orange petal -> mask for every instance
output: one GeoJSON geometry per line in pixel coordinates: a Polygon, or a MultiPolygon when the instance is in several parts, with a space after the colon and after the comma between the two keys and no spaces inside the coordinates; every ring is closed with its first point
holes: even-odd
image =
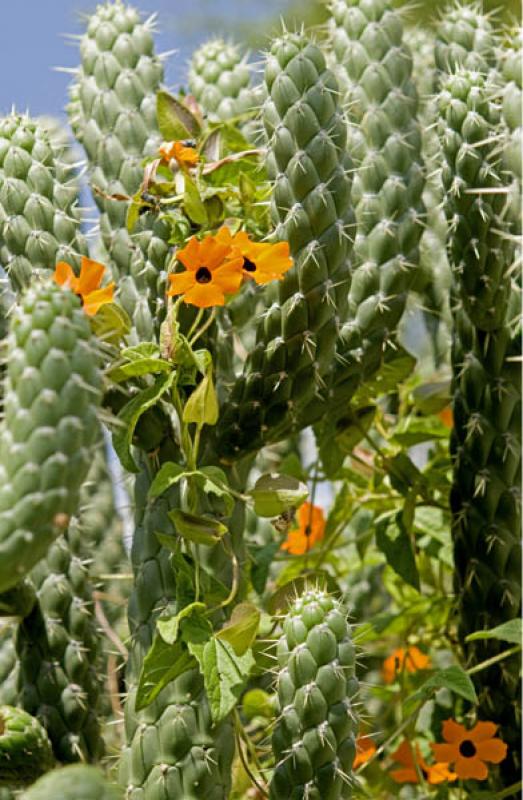
{"type": "Polygon", "coordinates": [[[73,292],[76,291],[77,279],[71,266],[65,262],[61,261],[56,264],[55,271],[53,275],[53,279],[58,285],[70,288],[73,292]]]}
{"type": "Polygon", "coordinates": [[[175,141],[164,141],[160,147],[158,151],[160,155],[164,160],[169,161],[174,157],[174,149],[175,141]]]}
{"type": "Polygon", "coordinates": [[[356,754],[353,763],[353,769],[355,769],[362,764],[366,763],[370,759],[377,749],[375,742],[370,736],[358,736],[356,740],[356,754]]]}
{"type": "Polygon", "coordinates": [[[82,257],[80,275],[78,281],[77,293],[84,297],[89,294],[100,288],[101,283],[105,272],[105,266],[102,264],[86,257],[82,257]]]}
{"type": "Polygon", "coordinates": [[[455,770],[458,777],[465,780],[470,779],[485,780],[488,776],[488,769],[484,763],[477,757],[469,758],[465,758],[460,756],[457,760],[455,766],[455,770]]]}
{"type": "Polygon", "coordinates": [[[202,263],[199,258],[200,254],[200,243],[193,235],[185,247],[177,252],[176,257],[187,269],[196,271],[202,263]]]}
{"type": "Polygon", "coordinates": [[[394,753],[391,754],[392,759],[406,767],[410,767],[414,765],[414,755],[412,749],[408,740],[404,739],[403,741],[394,753]]]}
{"type": "Polygon", "coordinates": [[[434,757],[438,762],[443,762],[447,763],[455,761],[459,754],[459,750],[456,745],[448,744],[441,744],[431,743],[431,746],[434,757]]]}
{"type": "Polygon", "coordinates": [[[480,721],[468,732],[466,738],[476,742],[485,741],[483,740],[491,739],[495,736],[499,726],[491,722],[484,722],[480,721]]]}
{"type": "Polygon", "coordinates": [[[447,764],[441,763],[426,766],[427,778],[429,784],[435,785],[447,781],[455,781],[458,777],[456,773],[449,771],[447,764]]]}
{"type": "Polygon", "coordinates": [[[111,283],[102,289],[98,289],[84,296],[84,302],[83,307],[86,314],[90,316],[94,316],[102,305],[112,302],[113,298],[115,283],[111,283]]]}
{"type": "Polygon", "coordinates": [[[240,287],[243,278],[242,267],[243,259],[239,258],[225,263],[222,267],[215,269],[213,273],[213,281],[218,284],[225,294],[233,294],[237,292],[240,287]]]}
{"type": "Polygon", "coordinates": [[[464,726],[457,723],[453,719],[449,719],[443,722],[442,729],[443,736],[446,741],[450,743],[458,743],[470,737],[469,733],[464,726]]]}
{"type": "Polygon", "coordinates": [[[476,743],[477,754],[480,759],[497,764],[504,760],[507,754],[508,746],[500,739],[492,739],[488,740],[482,740],[476,743]]]}
{"type": "Polygon", "coordinates": [[[231,248],[227,245],[219,242],[213,236],[208,236],[201,242],[200,249],[200,264],[208,267],[212,271],[221,266],[226,257],[230,252],[231,248]]]}
{"type": "Polygon", "coordinates": [[[170,287],[166,293],[169,296],[173,296],[185,293],[187,291],[196,283],[194,271],[184,271],[184,272],[173,274],[169,274],[168,279],[170,283],[170,287]]]}
{"type": "Polygon", "coordinates": [[[206,284],[199,284],[195,282],[192,288],[184,294],[183,300],[187,303],[194,305],[200,308],[206,308],[214,306],[223,306],[225,302],[224,292],[214,282],[206,284]]]}
{"type": "Polygon", "coordinates": [[[280,548],[281,550],[285,550],[293,555],[303,555],[310,549],[308,540],[299,529],[296,529],[288,532],[286,540],[282,544],[280,548]]]}
{"type": "Polygon", "coordinates": [[[419,777],[415,769],[411,768],[405,768],[403,769],[392,770],[390,773],[391,778],[398,783],[419,783],[419,777]]]}

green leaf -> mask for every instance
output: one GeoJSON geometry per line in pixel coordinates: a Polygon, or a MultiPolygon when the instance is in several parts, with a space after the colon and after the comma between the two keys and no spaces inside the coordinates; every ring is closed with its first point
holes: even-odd
{"type": "MultiPolygon", "coordinates": [[[[175,644],[181,631],[181,623],[193,617],[200,618],[205,614],[206,608],[205,604],[200,602],[194,602],[184,607],[178,614],[166,616],[162,615],[157,621],[156,627],[164,642],[171,645],[175,644]]],[[[210,631],[209,636],[212,632],[212,628],[208,620],[204,618],[210,631]]]]}
{"type": "MultiPolygon", "coordinates": [[[[185,512],[179,509],[174,509],[167,514],[175,526],[177,533],[183,538],[198,544],[212,546],[218,543],[228,531],[227,527],[218,521],[209,517],[199,516],[185,512]]],[[[158,539],[161,535],[156,533],[158,539]]]]}
{"type": "Polygon", "coordinates": [[[127,210],[126,221],[126,227],[129,234],[132,234],[140,215],[140,210],[142,207],[142,203],[133,201],[129,205],[127,210]]]}
{"type": "Polygon", "coordinates": [[[416,386],[412,392],[412,399],[416,408],[426,415],[431,414],[436,414],[448,406],[452,397],[451,392],[450,379],[443,381],[433,381],[416,386]]]}
{"type": "Polygon", "coordinates": [[[241,656],[237,656],[231,644],[213,637],[206,645],[195,645],[189,644],[189,649],[199,661],[204,680],[205,687],[209,700],[213,722],[217,723],[222,720],[230,713],[237,703],[249,676],[251,670],[255,663],[251,649],[241,656]]]}
{"type": "Polygon", "coordinates": [[[422,442],[438,439],[445,440],[449,438],[450,430],[439,418],[434,416],[428,417],[423,417],[411,416],[401,420],[393,432],[393,440],[403,446],[409,447],[422,442]]]}
{"type": "Polygon", "coordinates": [[[389,512],[376,520],[376,544],[380,551],[384,554],[388,564],[404,581],[419,591],[420,587],[419,576],[416,564],[415,556],[411,539],[404,525],[401,512],[394,515],[389,512]]]}
{"type": "Polygon", "coordinates": [[[157,120],[159,129],[163,139],[168,141],[184,139],[191,136],[196,138],[200,132],[200,125],[195,116],[191,113],[187,107],[166,91],[162,90],[157,93],[157,120]]]}
{"type": "Polygon", "coordinates": [[[121,357],[129,361],[139,361],[148,358],[159,358],[160,352],[158,345],[152,342],[143,342],[143,343],[125,348],[121,352],[121,357]]]}
{"type": "Polygon", "coordinates": [[[217,396],[214,387],[211,370],[208,370],[205,376],[192,393],[189,398],[183,411],[183,421],[186,423],[195,423],[199,426],[206,425],[215,425],[218,419],[219,412],[217,396]]]}
{"type": "Polygon", "coordinates": [[[216,635],[216,638],[226,641],[232,646],[237,656],[243,656],[252,645],[256,637],[260,621],[261,615],[260,611],[252,603],[241,603],[234,608],[230,619],[216,635]]]}
{"type": "Polygon", "coordinates": [[[159,358],[144,358],[133,360],[126,364],[114,367],[108,371],[108,377],[115,382],[122,382],[132,377],[136,377],[163,372],[167,373],[173,371],[173,365],[167,361],[159,358]]]}
{"type": "Polygon", "coordinates": [[[157,696],[165,686],[180,675],[196,666],[195,660],[180,641],[173,645],[167,644],[159,634],[155,634],[153,644],[144,659],[139,680],[136,698],[136,711],[140,710],[148,706],[157,696]]]}
{"type": "Polygon", "coordinates": [[[183,467],[173,462],[165,462],[155,476],[149,490],[149,497],[154,498],[158,497],[179,481],[186,473],[183,467]]]}
{"type": "Polygon", "coordinates": [[[392,487],[402,495],[407,496],[411,494],[413,488],[424,487],[426,484],[425,478],[407,454],[402,451],[393,456],[383,458],[383,467],[388,474],[392,487]]]}
{"type": "Polygon", "coordinates": [[[186,175],[185,180],[184,199],[183,204],[185,212],[192,222],[202,226],[208,224],[208,217],[205,205],[202,199],[195,183],[186,175]]]}
{"type": "Polygon", "coordinates": [[[262,717],[266,719],[272,719],[275,714],[275,709],[273,697],[261,689],[252,689],[245,693],[242,702],[242,710],[247,720],[251,720],[255,717],[262,717]]]}
{"type": "MultiPolygon", "coordinates": [[[[194,560],[186,553],[174,552],[170,558],[172,567],[176,577],[176,602],[180,608],[195,602],[196,593],[195,588],[195,571],[194,560]]],[[[229,589],[221,582],[199,565],[199,578],[201,591],[207,602],[211,606],[222,602],[229,595],[229,589]]]]}
{"type": "Polygon", "coordinates": [[[266,473],[259,478],[253,488],[248,492],[254,501],[254,510],[257,515],[263,517],[276,517],[289,510],[300,506],[308,496],[308,490],[307,486],[292,476],[266,473]]]}
{"type": "Polygon", "coordinates": [[[512,643],[521,645],[522,641],[522,620],[518,618],[508,621],[488,630],[477,631],[467,636],[465,641],[467,642],[492,638],[512,643]]]}
{"type": "Polygon", "coordinates": [[[460,666],[452,666],[437,671],[412,695],[408,698],[404,705],[404,710],[407,715],[418,703],[427,701],[437,690],[444,688],[464,698],[472,703],[476,704],[478,700],[474,686],[470,677],[460,666]]]}
{"type": "Polygon", "coordinates": [[[376,407],[371,405],[351,411],[341,419],[337,420],[334,431],[334,437],[337,445],[344,454],[351,454],[356,446],[364,437],[369,430],[374,420],[376,413],[376,407]]]}
{"type": "Polygon", "coordinates": [[[108,341],[113,344],[118,344],[119,341],[131,331],[131,320],[123,308],[115,303],[107,303],[100,307],[96,314],[91,319],[91,324],[94,332],[101,340],[108,341]]]}
{"type": "Polygon", "coordinates": [[[270,567],[273,561],[275,555],[279,549],[279,542],[271,542],[261,548],[256,545],[249,546],[249,554],[252,560],[251,571],[250,575],[253,587],[259,595],[263,594],[268,576],[270,567]]]}
{"type": "Polygon", "coordinates": [[[156,475],[149,490],[149,498],[155,498],[159,496],[181,480],[185,479],[196,484],[205,495],[212,494],[223,500],[226,515],[231,514],[234,504],[234,499],[228,490],[226,474],[219,468],[212,466],[204,467],[200,470],[186,471],[181,467],[173,462],[165,462],[156,475]]]}
{"type": "Polygon", "coordinates": [[[119,412],[118,419],[122,424],[114,431],[112,439],[114,448],[123,466],[130,472],[140,472],[131,454],[131,446],[134,433],[138,421],[144,412],[155,405],[160,399],[172,387],[175,377],[175,372],[159,376],[154,385],[142,391],[131,399],[119,412]]]}

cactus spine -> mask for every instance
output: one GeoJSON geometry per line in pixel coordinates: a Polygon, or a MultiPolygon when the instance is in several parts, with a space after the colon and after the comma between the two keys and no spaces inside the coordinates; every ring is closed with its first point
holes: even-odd
{"type": "Polygon", "coordinates": [[[334,356],[338,327],[346,315],[353,214],[350,202],[351,162],[346,150],[346,126],[337,103],[337,85],[320,49],[303,35],[287,33],[273,43],[267,62],[265,77],[268,95],[264,110],[264,123],[269,142],[267,169],[274,182],[272,209],[277,238],[288,241],[295,261],[295,268],[280,282],[278,302],[267,308],[252,356],[233,389],[231,399],[219,424],[219,452],[234,458],[303,426],[302,413],[322,390],[334,356]]]}
{"type": "Polygon", "coordinates": [[[51,543],[67,525],[69,517],[76,509],[80,486],[88,471],[91,449],[100,434],[96,415],[100,397],[101,383],[93,335],[78,299],[71,293],[53,284],[42,284],[28,290],[12,317],[7,347],[8,360],[4,399],[5,417],[0,436],[0,455],[2,479],[0,498],[0,590],[4,591],[15,584],[46,552],[51,543]]]}
{"type": "MultiPolygon", "coordinates": [[[[454,278],[454,340],[452,357],[454,373],[454,428],[451,446],[454,464],[454,478],[451,496],[455,558],[455,581],[459,610],[459,633],[469,666],[498,654],[500,645],[491,640],[466,644],[466,636],[479,628],[489,628],[519,616],[521,607],[520,577],[519,498],[521,463],[519,444],[521,407],[520,336],[517,318],[518,295],[513,284],[514,243],[508,213],[506,187],[497,167],[497,133],[498,109],[492,105],[496,87],[479,73],[462,69],[444,81],[439,98],[439,130],[445,162],[443,175],[451,237],[448,251],[454,278]]],[[[480,697],[480,712],[488,719],[498,721],[513,737],[519,726],[519,662],[516,656],[475,675],[480,697]]],[[[504,768],[504,777],[510,784],[515,773],[513,765],[504,768]]],[[[517,761],[518,743],[511,743],[513,758],[517,761]]]]}
{"type": "Polygon", "coordinates": [[[276,723],[272,742],[276,765],[270,787],[270,800],[296,800],[307,797],[311,800],[349,798],[352,792],[350,785],[357,727],[354,700],[359,685],[355,677],[355,654],[345,610],[335,599],[316,589],[308,589],[300,596],[289,610],[283,622],[283,634],[278,645],[279,672],[277,682],[280,716],[276,723]]]}
{"type": "Polygon", "coordinates": [[[496,43],[492,25],[488,17],[482,13],[482,7],[481,2],[466,4],[456,2],[454,6],[445,9],[436,32],[435,59],[437,68],[443,75],[454,72],[461,67],[482,72],[486,75],[495,65],[495,47],[496,43]]]}

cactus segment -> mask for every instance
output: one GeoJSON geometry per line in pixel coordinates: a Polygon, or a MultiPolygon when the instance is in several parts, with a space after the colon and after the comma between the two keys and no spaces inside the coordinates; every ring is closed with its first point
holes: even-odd
{"type": "Polygon", "coordinates": [[[270,787],[270,800],[298,800],[305,797],[314,800],[334,800],[351,797],[351,775],[355,752],[355,740],[358,722],[354,707],[354,699],[358,689],[358,682],[355,676],[355,652],[345,611],[338,601],[319,589],[309,589],[297,599],[286,615],[283,624],[283,634],[278,645],[279,669],[277,683],[280,712],[274,731],[272,741],[276,764],[270,787]]]}
{"type": "Polygon", "coordinates": [[[82,765],[74,765],[55,770],[41,778],[23,794],[20,800],[77,800],[122,800],[122,795],[116,786],[108,783],[100,771],[93,767],[82,765]]]}
{"type": "Polygon", "coordinates": [[[128,800],[140,800],[151,797],[182,797],[186,800],[199,800],[203,797],[213,800],[226,800],[230,789],[232,759],[234,752],[234,738],[229,720],[213,726],[208,702],[203,686],[203,678],[197,670],[190,670],[166,686],[150,706],[141,711],[135,711],[136,683],[143,659],[151,646],[157,617],[167,604],[176,602],[176,583],[169,552],[159,544],[155,531],[174,531],[166,513],[171,506],[165,494],[152,505],[147,503],[147,493],[151,482],[146,472],[141,472],[136,481],[137,524],[131,555],[136,580],[129,606],[129,622],[132,638],[128,668],[128,694],[125,710],[126,747],[123,752],[120,767],[120,783],[126,791],[128,800]]]}
{"type": "Polygon", "coordinates": [[[103,247],[109,256],[120,291],[120,301],[133,320],[139,338],[146,340],[153,337],[159,305],[163,304],[166,261],[169,253],[168,240],[170,233],[168,224],[147,213],[138,222],[135,233],[129,234],[126,227],[127,204],[107,197],[116,194],[132,196],[138,191],[143,179],[142,159],[158,150],[160,140],[156,120],[156,94],[163,78],[163,65],[155,53],[150,21],[143,21],[137,11],[118,0],[99,5],[91,17],[80,45],[81,64],[72,89],[69,110],[75,135],[86,151],[89,168],[89,178],[100,213],[100,228],[103,247]]]}
{"type": "Polygon", "coordinates": [[[0,120],[0,263],[8,273],[13,288],[17,290],[27,287],[33,275],[47,275],[53,270],[56,262],[62,259],[79,269],[81,256],[87,253],[85,240],[80,231],[80,218],[78,207],[77,184],[63,144],[59,144],[48,131],[48,125],[14,113],[0,120]]]}
{"type": "Polygon", "coordinates": [[[243,54],[239,46],[226,42],[221,39],[213,39],[201,45],[193,54],[190,62],[188,79],[189,89],[211,122],[228,120],[252,111],[254,102],[253,90],[251,86],[251,72],[247,62],[247,56],[243,54]]]}
{"type": "Polygon", "coordinates": [[[101,394],[101,380],[94,340],[88,320],[75,296],[54,284],[38,284],[26,293],[12,316],[7,346],[7,369],[4,394],[5,417],[0,434],[0,467],[2,488],[0,494],[0,591],[5,591],[19,581],[46,552],[50,544],[64,529],[77,506],[79,489],[90,464],[91,448],[100,435],[96,416],[101,394]]]}
{"type": "Polygon", "coordinates": [[[46,732],[38,720],[22,710],[11,706],[0,706],[0,785],[6,785],[11,788],[28,785],[41,775],[51,769],[55,763],[50,743],[46,732]]]}
{"type": "Polygon", "coordinates": [[[231,398],[219,423],[218,453],[234,458],[301,427],[300,413],[323,388],[334,357],[338,325],[346,318],[353,215],[350,201],[351,161],[346,151],[346,125],[338,104],[338,87],[320,49],[302,34],[286,33],[273,43],[267,61],[265,74],[268,96],[264,110],[264,122],[268,140],[267,170],[274,183],[272,210],[278,240],[288,240],[295,265],[280,283],[278,300],[267,309],[258,331],[256,344],[242,376],[237,379],[231,398]]]}
{"type": "Polygon", "coordinates": [[[485,75],[495,66],[495,49],[496,43],[494,31],[490,19],[482,11],[482,2],[466,3],[457,2],[444,10],[436,31],[435,58],[437,68],[442,74],[453,73],[459,68],[464,68],[481,72],[485,75]]]}

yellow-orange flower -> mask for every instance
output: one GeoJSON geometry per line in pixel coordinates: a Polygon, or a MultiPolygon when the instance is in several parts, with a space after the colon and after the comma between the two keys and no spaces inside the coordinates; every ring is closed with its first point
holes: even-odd
{"type": "Polygon", "coordinates": [[[464,780],[468,779],[485,780],[488,776],[488,768],[485,762],[500,763],[507,756],[507,746],[500,738],[494,738],[497,731],[498,726],[491,722],[478,722],[472,729],[468,730],[462,725],[449,718],[443,723],[442,732],[446,743],[437,743],[431,745],[435,758],[454,764],[454,768],[458,777],[464,780]]]}
{"type": "Polygon", "coordinates": [[[163,160],[168,162],[175,159],[181,167],[195,167],[199,160],[199,155],[196,149],[184,141],[170,141],[168,142],[163,142],[159,149],[159,153],[163,160]]]}
{"type": "Polygon", "coordinates": [[[242,258],[227,245],[222,242],[218,241],[216,237],[210,235],[199,241],[196,237],[192,237],[184,248],[177,253],[178,260],[186,267],[186,271],[168,276],[171,286],[167,292],[168,296],[183,295],[184,302],[202,308],[224,305],[225,301],[225,295],[233,294],[238,291],[242,280],[242,258]]]}
{"type": "Polygon", "coordinates": [[[105,266],[86,257],[82,257],[80,275],[76,277],[71,266],[65,262],[57,262],[53,278],[58,285],[68,288],[80,297],[85,313],[93,317],[102,305],[113,302],[114,281],[101,289],[101,284],[105,270],[105,266]]]}
{"type": "Polygon", "coordinates": [[[237,250],[243,258],[243,270],[245,276],[253,279],[258,284],[267,284],[273,280],[280,279],[293,265],[288,242],[279,242],[275,244],[253,242],[245,232],[241,231],[233,235],[227,226],[222,226],[217,235],[217,239],[237,250]]]}
{"type": "Polygon", "coordinates": [[[449,428],[453,428],[454,423],[453,418],[453,412],[451,406],[448,406],[439,412],[438,416],[445,426],[449,428]]]}
{"type": "Polygon", "coordinates": [[[356,738],[356,754],[353,763],[353,769],[355,769],[369,760],[376,752],[377,748],[375,742],[370,736],[365,735],[361,735],[356,738]]]}
{"type": "Polygon", "coordinates": [[[383,679],[387,683],[391,683],[395,681],[396,676],[404,671],[410,673],[429,668],[431,664],[429,657],[422,652],[415,646],[411,646],[406,649],[402,648],[396,649],[384,662],[382,668],[383,679]]]}
{"type": "Polygon", "coordinates": [[[313,548],[315,544],[323,539],[325,531],[325,520],[322,508],[307,502],[301,505],[297,512],[298,528],[288,532],[287,539],[281,544],[281,549],[285,550],[294,555],[303,555],[313,548]]]}
{"type": "Polygon", "coordinates": [[[391,757],[395,761],[402,767],[389,772],[393,780],[398,783],[420,783],[420,772],[424,779],[430,784],[438,784],[448,781],[454,781],[458,778],[457,774],[449,770],[447,763],[437,763],[430,765],[426,762],[422,756],[418,746],[416,746],[415,755],[409,742],[405,739],[391,757]],[[419,771],[415,768],[418,767],[419,771]]]}

